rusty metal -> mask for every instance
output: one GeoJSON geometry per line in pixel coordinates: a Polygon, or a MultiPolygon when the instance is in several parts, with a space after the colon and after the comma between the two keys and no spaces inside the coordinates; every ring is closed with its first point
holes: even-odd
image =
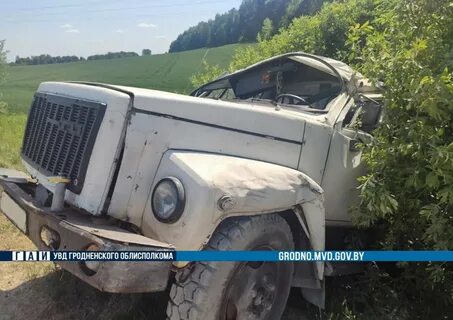
{"type": "Polygon", "coordinates": [[[63,210],[64,208],[65,193],[68,182],[69,184],[71,180],[61,176],[55,176],[57,177],[53,177],[49,178],[49,181],[55,183],[55,190],[53,194],[51,206],[51,211],[54,212],[59,212],[63,210]]]}
{"type": "MultiPolygon", "coordinates": [[[[40,206],[31,195],[14,183],[0,181],[0,199],[3,193],[7,193],[27,214],[27,229],[26,234],[40,250],[52,250],[39,238],[43,227],[49,228],[60,236],[59,250],[66,251],[73,251],[84,250],[91,244],[96,244],[103,250],[115,251],[128,250],[138,251],[143,250],[173,250],[171,245],[151,239],[145,240],[144,237],[113,226],[110,219],[94,217],[71,209],[66,209],[57,214],[51,212],[50,208],[40,206]]],[[[128,261],[124,262],[103,262],[95,274],[89,275],[85,273],[78,262],[67,262],[61,261],[59,265],[85,282],[101,291],[115,293],[133,293],[162,291],[166,289],[171,267],[170,261],[148,263],[128,261]]],[[[27,185],[25,189],[31,193],[37,185],[27,185]]]]}

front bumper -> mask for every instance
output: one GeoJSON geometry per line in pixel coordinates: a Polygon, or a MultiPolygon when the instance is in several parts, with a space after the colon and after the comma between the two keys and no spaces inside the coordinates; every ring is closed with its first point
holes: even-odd
{"type": "MultiPolygon", "coordinates": [[[[106,217],[95,217],[77,211],[73,209],[67,209],[57,214],[50,212],[50,208],[41,206],[32,197],[37,186],[33,184],[18,184],[0,180],[0,209],[22,232],[29,237],[40,250],[51,250],[76,251],[85,250],[90,244],[96,244],[102,250],[114,251],[167,250],[173,250],[171,245],[138,235],[117,227],[106,217]],[[58,234],[59,241],[57,248],[51,248],[46,245],[41,238],[41,232],[43,227],[47,228],[58,234]]],[[[171,267],[171,261],[156,262],[111,261],[102,263],[95,274],[87,272],[83,264],[76,262],[58,262],[60,266],[92,286],[102,291],[116,293],[130,293],[162,291],[166,289],[171,267]]]]}

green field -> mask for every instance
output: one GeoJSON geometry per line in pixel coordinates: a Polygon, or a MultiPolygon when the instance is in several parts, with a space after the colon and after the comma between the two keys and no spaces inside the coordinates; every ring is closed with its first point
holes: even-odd
{"type": "Polygon", "coordinates": [[[20,168],[19,152],[27,113],[34,93],[42,81],[67,81],[74,80],[99,82],[155,89],[183,93],[188,93],[192,88],[189,78],[200,70],[203,58],[210,64],[217,64],[222,67],[227,66],[234,52],[240,45],[235,44],[211,49],[201,49],[190,51],[141,57],[122,58],[109,60],[101,60],[49,65],[23,66],[9,66],[8,71],[8,76],[5,83],[0,86],[1,99],[8,104],[8,114],[0,114],[0,167],[11,167],[20,168]]]}
{"type": "Polygon", "coordinates": [[[5,84],[0,86],[0,90],[3,94],[3,98],[8,104],[10,112],[27,112],[33,94],[41,82],[48,81],[58,81],[81,80],[148,88],[183,93],[189,92],[192,87],[190,83],[190,77],[199,70],[203,57],[211,64],[217,64],[221,66],[226,66],[235,50],[241,45],[234,44],[210,49],[201,49],[177,53],[155,55],[143,57],[122,58],[109,60],[101,60],[47,65],[25,66],[12,66],[8,68],[8,76],[5,84]]]}

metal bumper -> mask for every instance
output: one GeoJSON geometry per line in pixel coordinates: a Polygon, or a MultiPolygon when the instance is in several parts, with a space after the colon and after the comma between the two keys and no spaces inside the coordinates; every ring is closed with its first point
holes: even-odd
{"type": "MultiPolygon", "coordinates": [[[[0,179],[0,209],[13,223],[27,235],[40,250],[50,250],[73,251],[85,250],[89,246],[93,244],[99,246],[100,250],[118,251],[162,250],[173,250],[172,246],[122,229],[113,224],[110,219],[103,217],[96,217],[79,212],[73,209],[67,209],[57,214],[51,212],[50,208],[41,206],[32,198],[36,185],[5,182],[0,179]],[[41,238],[42,228],[47,228],[58,235],[59,241],[57,248],[49,248],[41,238]]],[[[126,262],[102,262],[96,273],[87,272],[85,266],[79,262],[57,262],[60,266],[92,286],[102,291],[114,293],[130,293],[162,291],[166,289],[172,262],[126,262]]]]}

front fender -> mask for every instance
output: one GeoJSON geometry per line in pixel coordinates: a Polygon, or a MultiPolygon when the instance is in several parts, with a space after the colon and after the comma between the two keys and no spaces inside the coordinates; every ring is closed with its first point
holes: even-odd
{"type": "Polygon", "coordinates": [[[325,232],[324,228],[325,220],[323,201],[323,191],[313,180],[303,173],[293,169],[274,164],[237,157],[197,152],[169,150],[164,154],[150,192],[150,197],[155,186],[161,179],[171,176],[179,179],[184,186],[186,194],[186,203],[184,212],[179,220],[172,224],[162,223],[155,218],[151,206],[151,198],[148,199],[143,218],[142,228],[145,235],[157,237],[159,240],[171,243],[179,250],[200,250],[209,241],[210,237],[222,220],[234,216],[254,215],[291,209],[295,210],[314,250],[324,250],[325,232]],[[219,200],[226,196],[231,200],[232,206],[227,210],[222,210],[219,205],[219,200]],[[303,211],[297,211],[299,204],[303,211]]]}

